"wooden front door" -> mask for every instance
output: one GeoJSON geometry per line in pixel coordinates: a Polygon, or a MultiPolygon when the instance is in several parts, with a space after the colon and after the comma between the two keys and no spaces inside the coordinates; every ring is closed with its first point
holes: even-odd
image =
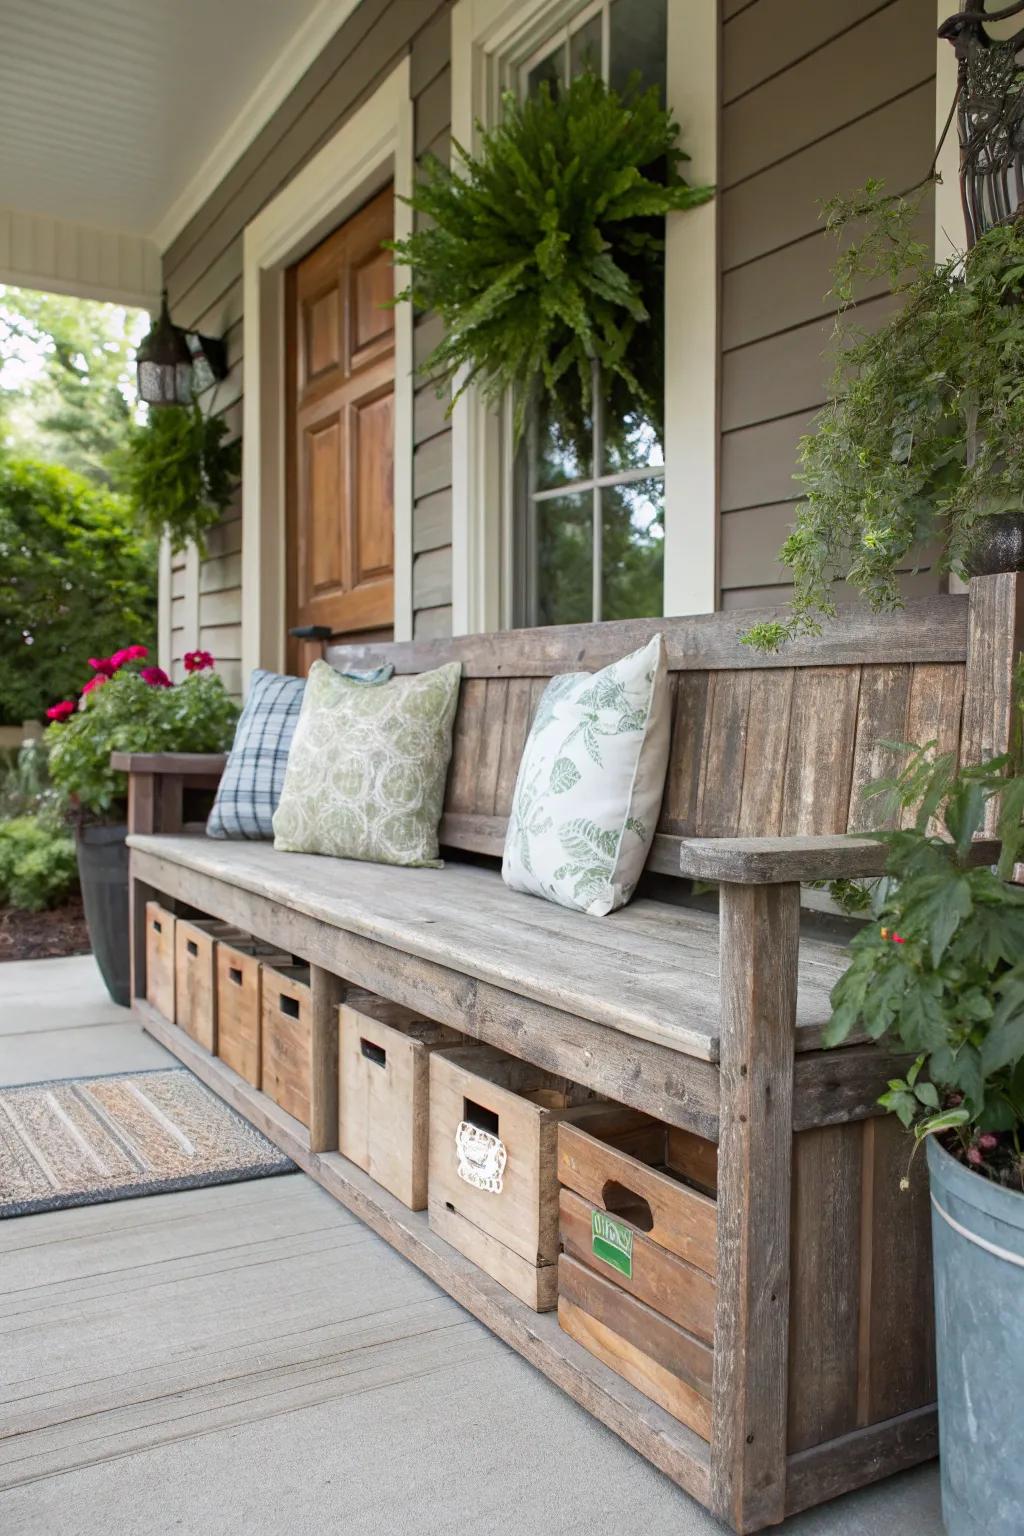
{"type": "MultiPolygon", "coordinates": [[[[380,243],[393,233],[393,188],[388,187],[288,272],[288,330],[286,351],[289,374],[287,572],[288,626],[322,625],[338,636],[388,637],[393,626],[394,311],[382,307],[393,294],[392,260],[380,243]]],[[[289,642],[289,664],[303,671],[320,647],[289,642]]]]}

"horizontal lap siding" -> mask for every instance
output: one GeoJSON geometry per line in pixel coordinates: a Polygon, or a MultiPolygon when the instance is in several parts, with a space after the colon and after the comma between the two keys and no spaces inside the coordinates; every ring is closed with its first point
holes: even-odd
{"type": "MultiPolygon", "coordinates": [[[[204,400],[205,407],[226,418],[231,436],[240,435],[242,418],[242,367],[244,354],[243,233],[246,226],[305,165],[408,52],[418,148],[446,154],[450,113],[449,54],[450,10],[446,0],[363,0],[199,211],[164,253],[164,276],[176,322],[227,340],[229,374],[204,400]]],[[[172,668],[181,677],[184,652],[197,646],[213,651],[230,692],[241,691],[241,505],[237,497],[209,538],[202,562],[175,555],[172,565],[172,668]]],[[[423,595],[424,611],[416,615],[417,633],[440,635],[450,632],[450,433],[444,418],[418,397],[416,415],[419,424],[414,461],[414,562],[428,561],[421,571],[414,564],[414,591],[423,595]],[[448,496],[447,521],[442,496],[448,496]]]]}
{"type": "MultiPolygon", "coordinates": [[[[722,278],[721,343],[720,588],[724,608],[786,601],[788,572],[776,557],[798,507],[799,486],[793,482],[800,436],[808,432],[827,394],[835,304],[827,297],[836,244],[820,227],[821,201],[879,176],[891,192],[907,190],[926,176],[934,147],[935,8],[932,0],[830,0],[829,5],[807,6],[803,0],[757,0],[723,6],[720,204],[722,278]]],[[[868,329],[885,323],[895,302],[880,282],[866,293],[860,318],[868,329]]],[[[926,568],[906,575],[906,591],[915,595],[938,589],[938,573],[926,568]]],[[[920,236],[932,242],[934,204],[929,196],[920,213],[920,236]]]]}

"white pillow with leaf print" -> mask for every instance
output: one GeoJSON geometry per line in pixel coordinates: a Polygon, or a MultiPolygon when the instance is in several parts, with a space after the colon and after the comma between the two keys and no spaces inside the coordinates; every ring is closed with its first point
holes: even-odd
{"type": "Polygon", "coordinates": [[[660,809],[669,754],[670,706],[664,648],[659,634],[646,646],[595,674],[579,673],[554,677],[542,696],[520,764],[504,851],[503,879],[511,887],[599,917],[628,902],[647,858],[660,809]]]}

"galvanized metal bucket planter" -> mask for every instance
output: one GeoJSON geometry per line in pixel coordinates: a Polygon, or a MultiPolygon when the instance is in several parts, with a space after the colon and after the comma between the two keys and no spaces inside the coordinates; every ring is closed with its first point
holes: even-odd
{"type": "Polygon", "coordinates": [[[1024,1377],[1024,1195],[1000,1186],[962,1166],[931,1136],[928,1141],[934,1258],[941,1471],[943,1517],[950,1536],[1019,1536],[1024,1529],[1024,1457],[1021,1453],[1020,1384],[1024,1377]]]}
{"type": "Polygon", "coordinates": [[[115,1003],[126,1007],[130,1005],[129,857],[126,843],[127,829],[125,825],[86,825],[79,830],[76,843],[79,874],[86,920],[93,952],[110,997],[115,1003]]]}

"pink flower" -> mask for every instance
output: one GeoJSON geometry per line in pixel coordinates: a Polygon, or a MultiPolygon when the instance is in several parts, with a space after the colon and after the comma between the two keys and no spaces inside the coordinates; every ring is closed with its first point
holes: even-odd
{"type": "Polygon", "coordinates": [[[99,675],[105,678],[111,677],[118,669],[119,663],[116,663],[113,657],[100,659],[96,658],[89,658],[88,663],[99,675]]]}
{"type": "Polygon", "coordinates": [[[167,688],[173,686],[171,680],[163,669],[158,666],[151,666],[142,669],[139,675],[144,682],[151,686],[167,688]]]}
{"type": "Polygon", "coordinates": [[[998,1147],[999,1143],[998,1137],[992,1133],[982,1133],[978,1139],[978,1147],[985,1152],[990,1152],[994,1150],[998,1147]]]}
{"type": "Polygon", "coordinates": [[[104,673],[100,673],[90,679],[83,685],[82,694],[84,696],[88,694],[105,683],[112,674],[104,673]]]}
{"type": "Polygon", "coordinates": [[[137,644],[118,650],[111,656],[110,661],[115,671],[128,662],[145,658],[149,655],[148,647],[137,644]]]}
{"type": "Polygon", "coordinates": [[[969,1164],[976,1167],[982,1165],[984,1161],[982,1153],[975,1147],[971,1147],[967,1152],[966,1156],[969,1164]]]}
{"type": "Polygon", "coordinates": [[[183,660],[185,670],[190,673],[196,672],[206,669],[211,669],[215,666],[214,658],[210,652],[202,650],[195,650],[185,654],[183,660]]]}
{"type": "Polygon", "coordinates": [[[46,714],[48,719],[56,721],[60,721],[66,719],[75,712],[76,704],[72,701],[62,701],[47,709],[46,714]]]}

